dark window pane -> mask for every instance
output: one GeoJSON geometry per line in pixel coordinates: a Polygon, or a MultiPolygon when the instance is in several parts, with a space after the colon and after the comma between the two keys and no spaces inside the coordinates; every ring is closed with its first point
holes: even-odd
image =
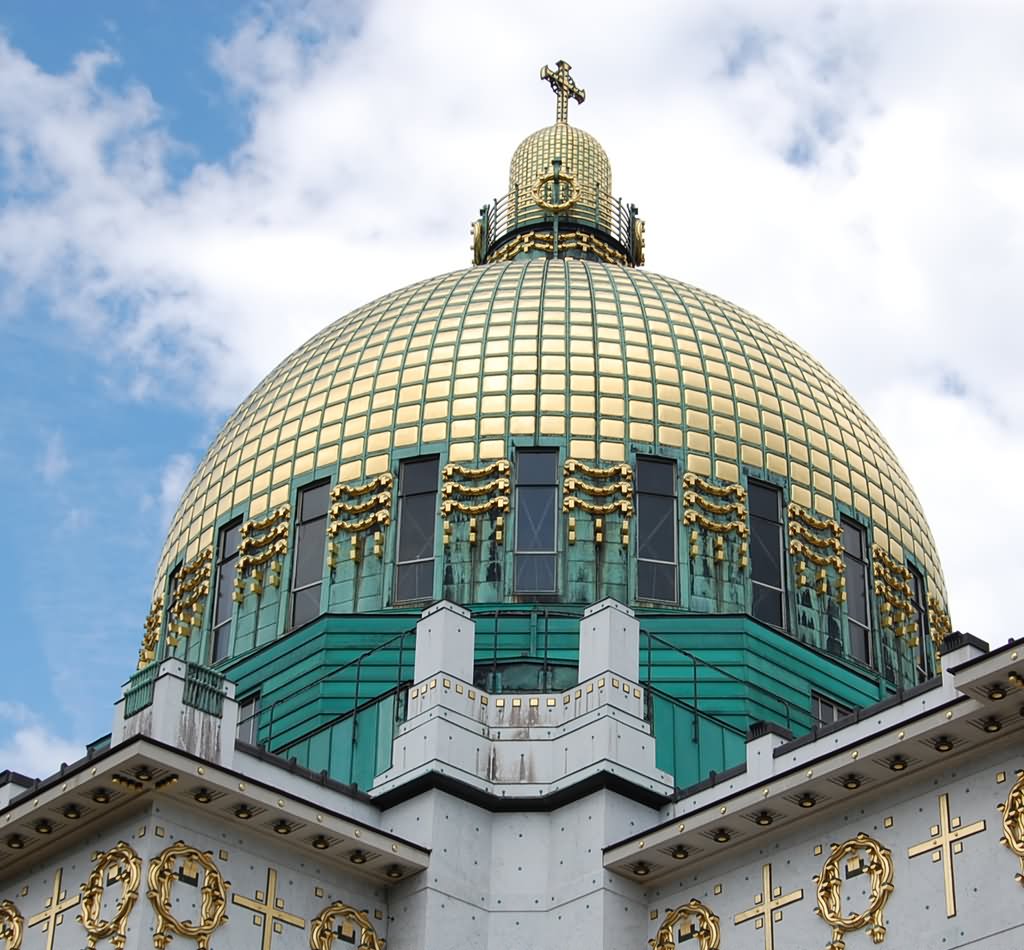
{"type": "Polygon", "coordinates": [[[863,563],[846,555],[844,559],[846,582],[848,616],[853,620],[863,625],[868,625],[867,587],[866,576],[863,563]]]}
{"type": "Polygon", "coordinates": [[[330,484],[325,482],[305,489],[299,493],[299,520],[304,522],[319,517],[326,516],[328,510],[330,497],[330,484]]]}
{"type": "Polygon", "coordinates": [[[782,592],[776,589],[755,584],[752,593],[752,613],[755,618],[772,626],[781,627],[783,623],[783,609],[782,592]]]}
{"type": "Polygon", "coordinates": [[[237,552],[241,538],[241,520],[221,530],[221,559],[226,558],[231,556],[237,552]]]}
{"type": "Polygon", "coordinates": [[[637,478],[637,484],[639,492],[675,496],[675,467],[673,463],[646,459],[642,459],[638,461],[637,478]]]}
{"type": "Polygon", "coordinates": [[[638,598],[673,602],[677,600],[676,581],[676,563],[661,563],[653,561],[641,560],[638,564],[638,598]]]}
{"type": "Polygon", "coordinates": [[[398,561],[403,562],[433,557],[434,550],[435,508],[435,492],[406,496],[401,499],[401,510],[399,522],[398,561]]]}
{"type": "Polygon", "coordinates": [[[321,585],[317,584],[294,593],[292,603],[292,627],[298,627],[316,618],[320,613],[320,599],[321,585]]]}
{"type": "Polygon", "coordinates": [[[242,699],[239,703],[238,716],[237,737],[241,740],[250,744],[256,744],[258,739],[258,728],[260,707],[259,696],[254,695],[242,699]]]}
{"type": "Polygon", "coordinates": [[[215,629],[214,633],[212,651],[212,662],[216,663],[225,658],[228,654],[231,628],[229,623],[225,623],[215,629]]]}
{"type": "Polygon", "coordinates": [[[426,599],[432,595],[433,587],[433,572],[434,564],[433,559],[423,561],[396,565],[396,599],[400,601],[409,600],[426,599]]]}
{"type": "Polygon", "coordinates": [[[213,621],[215,626],[230,620],[233,612],[233,586],[237,557],[232,557],[231,559],[222,563],[218,571],[214,615],[213,621]]]}
{"type": "Polygon", "coordinates": [[[322,579],[326,530],[326,518],[320,518],[308,523],[302,524],[298,527],[293,574],[293,589],[300,588],[312,583],[318,582],[322,579]]]}
{"type": "Polygon", "coordinates": [[[779,588],[783,587],[782,576],[781,527],[776,523],[771,523],[758,518],[752,518],[750,523],[751,533],[750,547],[751,553],[751,575],[754,582],[766,584],[779,588]]]}
{"type": "Polygon", "coordinates": [[[401,494],[405,495],[421,493],[431,493],[437,491],[437,459],[432,459],[418,461],[406,462],[402,464],[400,483],[401,494]]]}
{"type": "Polygon", "coordinates": [[[670,496],[642,494],[638,495],[638,558],[675,563],[676,555],[676,530],[674,498],[670,496]]]}
{"type": "Polygon", "coordinates": [[[749,484],[748,496],[750,512],[752,516],[763,518],[773,522],[778,522],[780,518],[779,490],[751,480],[749,484]]]}
{"type": "Polygon", "coordinates": [[[437,515],[438,461],[435,457],[403,462],[400,469],[399,484],[400,497],[398,521],[398,536],[395,581],[395,601],[401,601],[429,599],[433,595],[434,550],[437,515]]]}
{"type": "Polygon", "coordinates": [[[519,554],[515,559],[515,589],[520,592],[555,592],[555,556],[551,555],[519,554]]]}
{"type": "Polygon", "coordinates": [[[842,523],[842,542],[844,551],[856,558],[863,559],[864,552],[863,529],[857,525],[844,520],[842,523]]]}
{"type": "Polygon", "coordinates": [[[850,622],[850,639],[851,655],[856,659],[866,664],[870,662],[870,632],[867,628],[863,627],[858,624],[850,622]]]}
{"type": "Polygon", "coordinates": [[[517,552],[545,551],[550,552],[555,549],[555,511],[556,489],[548,486],[527,486],[518,488],[516,517],[517,521],[517,535],[516,548],[517,552]]]}
{"type": "Polygon", "coordinates": [[[557,453],[553,451],[519,451],[517,455],[517,466],[516,477],[518,485],[552,485],[556,483],[556,471],[557,453]]]}

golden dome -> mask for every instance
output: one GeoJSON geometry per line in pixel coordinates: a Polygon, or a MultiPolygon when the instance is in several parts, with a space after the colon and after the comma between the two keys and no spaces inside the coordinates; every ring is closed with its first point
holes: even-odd
{"type": "Polygon", "coordinates": [[[604,149],[592,135],[574,126],[561,122],[539,130],[526,137],[515,150],[510,164],[509,192],[527,196],[541,178],[552,173],[552,161],[558,157],[562,161],[561,175],[573,178],[583,194],[590,195],[595,193],[608,197],[612,195],[612,178],[610,162],[604,149]]]}
{"type": "Polygon", "coordinates": [[[769,324],[715,296],[681,282],[637,269],[582,260],[532,258],[478,266],[429,279],[383,297],[333,322],[271,372],[230,418],[193,476],[173,519],[160,562],[156,591],[177,558],[192,559],[213,544],[217,520],[239,510],[252,519],[289,502],[295,480],[327,473],[346,483],[397,470],[397,459],[433,452],[445,461],[473,464],[508,457],[514,445],[562,445],[567,457],[605,463],[628,461],[638,453],[674,457],[683,472],[735,484],[748,474],[786,484],[790,501],[823,518],[837,518],[842,510],[858,513],[871,522],[874,543],[901,563],[911,554],[926,572],[931,593],[945,601],[941,567],[920,504],[889,446],[855,400],[820,364],[769,324]]]}

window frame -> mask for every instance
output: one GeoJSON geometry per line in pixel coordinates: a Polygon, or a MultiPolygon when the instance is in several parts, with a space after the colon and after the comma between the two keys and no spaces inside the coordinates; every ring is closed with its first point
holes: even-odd
{"type": "Polygon", "coordinates": [[[516,449],[514,476],[515,480],[515,536],[513,544],[513,593],[518,594],[549,596],[557,594],[559,590],[558,559],[559,494],[560,490],[559,465],[560,455],[558,447],[530,446],[516,449]],[[524,488],[549,488],[551,500],[551,549],[521,549],[521,529],[524,522],[523,513],[527,507],[522,492],[524,488]],[[549,558],[551,563],[551,588],[527,587],[520,586],[520,566],[526,562],[522,559],[549,558]],[[531,481],[524,483],[520,474],[521,458],[530,455],[548,455],[552,461],[550,482],[531,481]]]}
{"type": "Polygon", "coordinates": [[[916,635],[918,642],[914,663],[918,681],[922,682],[934,676],[934,656],[929,648],[930,636],[927,601],[927,589],[925,575],[909,560],[907,566],[911,576],[911,600],[917,625],[916,635]]]}
{"type": "Polygon", "coordinates": [[[841,703],[822,693],[811,690],[811,715],[815,729],[830,725],[853,712],[852,708],[841,703]],[[831,711],[831,718],[826,721],[818,715],[818,707],[827,706],[831,711]]]}
{"type": "Polygon", "coordinates": [[[639,456],[636,460],[637,473],[636,486],[636,494],[637,594],[638,600],[670,604],[679,604],[679,555],[678,500],[677,484],[678,470],[675,460],[656,456],[639,456]],[[641,557],[641,551],[643,524],[643,500],[645,496],[671,499],[672,552],[672,561],[641,557]],[[654,564],[672,567],[672,594],[669,599],[641,593],[641,574],[644,564],[654,564]],[[670,492],[645,490],[642,477],[643,469],[647,465],[664,466],[670,470],[670,492]]]}
{"type": "Polygon", "coordinates": [[[261,706],[261,693],[257,691],[238,699],[238,719],[236,727],[236,739],[245,742],[250,745],[259,746],[259,718],[262,711],[261,706]],[[249,715],[242,715],[248,706],[253,710],[249,715]]]}
{"type": "Polygon", "coordinates": [[[329,478],[321,478],[304,485],[297,489],[295,503],[294,538],[291,554],[291,574],[289,586],[287,621],[287,629],[291,630],[310,622],[320,615],[319,605],[316,615],[299,623],[295,622],[295,611],[297,595],[318,588],[319,592],[319,599],[322,599],[328,523],[330,511],[330,494],[331,482],[329,478]],[[318,579],[297,587],[295,581],[303,535],[302,528],[307,525],[311,525],[320,520],[323,521],[324,530],[320,544],[320,571],[318,579]],[[327,503],[324,513],[307,518],[304,509],[303,500],[306,493],[326,486],[328,492],[327,503]]]}
{"type": "Polygon", "coordinates": [[[234,588],[234,581],[241,545],[241,529],[244,518],[240,515],[221,526],[218,532],[217,545],[217,557],[213,570],[213,582],[210,599],[211,603],[209,652],[210,664],[214,665],[228,658],[230,654],[230,639],[235,615],[234,588]],[[232,596],[231,608],[227,617],[218,624],[217,617],[218,598],[228,577],[222,577],[222,572],[231,564],[231,575],[230,584],[232,596]],[[229,532],[237,528],[239,533],[238,543],[231,555],[225,555],[223,546],[229,532]],[[219,631],[227,626],[224,654],[219,656],[217,648],[219,631]]]}
{"type": "Polygon", "coordinates": [[[751,590],[750,615],[753,619],[773,629],[785,632],[788,626],[789,613],[787,579],[785,504],[783,491],[780,486],[758,479],[748,479],[748,517],[750,529],[749,547],[751,590]],[[754,579],[755,568],[754,563],[758,553],[755,544],[755,524],[772,524],[777,533],[778,547],[778,587],[768,583],[754,579]],[[776,624],[757,615],[755,609],[757,587],[777,593],[780,607],[780,622],[776,624]],[[760,489],[769,491],[776,497],[776,521],[771,521],[763,516],[754,513],[751,498],[754,491],[760,489]]]}
{"type": "Polygon", "coordinates": [[[392,602],[396,604],[406,604],[428,602],[434,599],[437,554],[436,550],[437,536],[439,480],[440,476],[440,460],[438,455],[414,456],[400,460],[398,476],[398,495],[395,542],[394,577],[392,588],[392,602]],[[433,501],[429,506],[430,556],[402,560],[403,528],[408,524],[406,508],[408,498],[432,495],[433,501]],[[403,570],[425,564],[430,564],[429,574],[430,578],[429,590],[422,594],[417,591],[410,597],[400,597],[403,570]],[[411,491],[406,491],[408,480],[405,471],[407,466],[432,462],[435,474],[430,488],[411,491]]]}
{"type": "Polygon", "coordinates": [[[874,642],[874,625],[872,621],[871,580],[871,569],[868,533],[866,526],[846,516],[842,516],[840,522],[842,530],[842,552],[846,582],[847,657],[874,669],[877,663],[877,653],[874,642]],[[856,566],[863,575],[865,625],[850,615],[850,586],[851,566],[856,566]],[[846,527],[852,529],[858,533],[860,540],[861,554],[857,555],[848,550],[844,536],[846,527]],[[854,637],[855,627],[864,640],[866,657],[857,656],[854,649],[854,637]]]}

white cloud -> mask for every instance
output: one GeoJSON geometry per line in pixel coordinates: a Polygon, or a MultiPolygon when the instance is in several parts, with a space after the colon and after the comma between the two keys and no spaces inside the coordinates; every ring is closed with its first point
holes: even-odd
{"type": "Polygon", "coordinates": [[[45,438],[44,451],[38,467],[40,473],[45,483],[52,485],[61,480],[70,468],[70,460],[65,449],[63,435],[59,432],[51,432],[45,438]]]}
{"type": "Polygon", "coordinates": [[[161,515],[161,522],[164,526],[169,525],[170,520],[196,465],[196,460],[189,454],[175,454],[168,461],[160,474],[159,508],[161,515]]]}
{"type": "Polygon", "coordinates": [[[0,763],[3,767],[30,777],[46,777],[59,770],[61,763],[70,763],[82,757],[85,751],[83,745],[50,731],[33,711],[22,705],[3,702],[0,706],[0,725],[6,726],[7,737],[0,739],[0,763]]]}
{"type": "MultiPolygon", "coordinates": [[[[537,2],[510,8],[478,3],[408,4],[392,0],[358,8],[326,2],[267,5],[210,53],[247,121],[245,139],[227,162],[196,165],[182,182],[169,179],[167,161],[183,152],[162,125],[160,106],[140,85],[114,88],[103,77],[109,53],[84,53],[66,75],[47,74],[0,40],[0,166],[13,198],[0,208],[0,271],[9,277],[0,302],[10,309],[28,291],[49,297],[54,311],[100,343],[114,365],[131,365],[131,390],[141,399],[169,390],[219,410],[232,405],[283,355],[338,314],[404,283],[468,263],[467,225],[478,206],[502,190],[508,158],[520,137],[551,120],[552,98],[536,77],[540,64],[566,56],[589,97],[572,119],[601,138],[612,159],[618,193],[639,204],[648,223],[649,267],[711,289],[764,316],[813,352],[857,394],[891,437],[930,513],[953,593],[954,620],[997,638],[1012,622],[1012,607],[989,592],[1014,588],[1013,558],[977,555],[979,510],[997,511],[999,536],[1011,542],[1022,513],[1006,498],[1024,442],[1020,260],[1024,259],[1024,112],[1024,72],[1018,46],[1024,14],[1010,5],[918,5],[777,3],[591,4],[586,16],[537,2]]],[[[160,506],[169,514],[191,461],[176,455],[161,479],[160,506]]]]}

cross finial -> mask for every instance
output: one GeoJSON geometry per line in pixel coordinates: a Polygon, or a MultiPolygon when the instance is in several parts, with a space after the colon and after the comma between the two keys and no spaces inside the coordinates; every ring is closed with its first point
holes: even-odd
{"type": "Polygon", "coordinates": [[[574,99],[581,104],[585,101],[585,91],[577,86],[569,74],[572,67],[564,61],[559,60],[556,64],[556,69],[552,70],[546,66],[541,69],[540,78],[549,82],[557,97],[556,119],[557,123],[567,123],[569,99],[574,99]]]}

